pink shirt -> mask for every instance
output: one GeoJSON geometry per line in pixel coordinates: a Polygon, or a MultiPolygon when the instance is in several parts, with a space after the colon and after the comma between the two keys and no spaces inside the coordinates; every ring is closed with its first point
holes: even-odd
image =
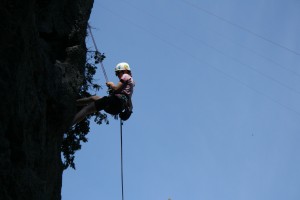
{"type": "Polygon", "coordinates": [[[128,74],[123,74],[121,78],[120,77],[120,82],[124,83],[123,84],[123,86],[120,93],[122,94],[126,94],[127,95],[131,98],[131,97],[133,93],[133,88],[135,85],[133,78],[128,74]]]}

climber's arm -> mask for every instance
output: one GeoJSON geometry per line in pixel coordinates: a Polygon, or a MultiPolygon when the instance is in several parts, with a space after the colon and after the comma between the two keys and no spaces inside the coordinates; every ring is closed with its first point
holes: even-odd
{"type": "Polygon", "coordinates": [[[113,82],[108,82],[105,84],[113,90],[116,91],[122,90],[121,89],[123,85],[123,83],[122,82],[118,82],[117,86],[116,84],[115,86],[113,82]]]}

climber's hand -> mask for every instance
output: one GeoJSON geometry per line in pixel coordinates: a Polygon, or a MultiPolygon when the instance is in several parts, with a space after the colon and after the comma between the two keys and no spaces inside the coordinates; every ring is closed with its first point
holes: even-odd
{"type": "Polygon", "coordinates": [[[106,83],[107,87],[112,88],[113,88],[114,84],[113,82],[108,82],[106,83]]]}

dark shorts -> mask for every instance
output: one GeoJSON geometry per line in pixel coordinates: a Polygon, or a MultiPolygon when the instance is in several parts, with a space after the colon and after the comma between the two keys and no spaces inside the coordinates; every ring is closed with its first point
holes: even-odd
{"type": "Polygon", "coordinates": [[[100,99],[99,98],[96,102],[95,100],[95,106],[97,110],[98,111],[103,110],[108,113],[114,115],[116,115],[120,113],[123,109],[123,104],[122,100],[117,97],[113,95],[111,96],[105,96],[100,99]]]}

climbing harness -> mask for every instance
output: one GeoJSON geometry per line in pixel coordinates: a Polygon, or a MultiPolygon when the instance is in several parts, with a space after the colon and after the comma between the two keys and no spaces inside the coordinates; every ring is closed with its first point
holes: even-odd
{"type": "MultiPolygon", "coordinates": [[[[128,117],[128,114],[121,114],[125,112],[127,113],[128,111],[126,110],[128,106],[125,106],[125,109],[119,114],[120,120],[120,143],[121,167],[121,186],[122,196],[122,200],[124,200],[124,187],[123,168],[123,133],[122,129],[123,123],[123,119],[126,120],[129,118],[132,112],[130,109],[130,113],[128,117]],[[126,116],[123,116],[124,115],[126,116]]],[[[92,38],[93,43],[96,50],[95,53],[94,59],[96,64],[100,63],[102,69],[106,82],[108,82],[108,78],[102,61],[105,57],[103,53],[102,55],[98,49],[92,33],[90,25],[88,23],[88,29],[92,38]]],[[[111,95],[112,95],[112,91],[109,87],[108,93],[111,95]]]]}

